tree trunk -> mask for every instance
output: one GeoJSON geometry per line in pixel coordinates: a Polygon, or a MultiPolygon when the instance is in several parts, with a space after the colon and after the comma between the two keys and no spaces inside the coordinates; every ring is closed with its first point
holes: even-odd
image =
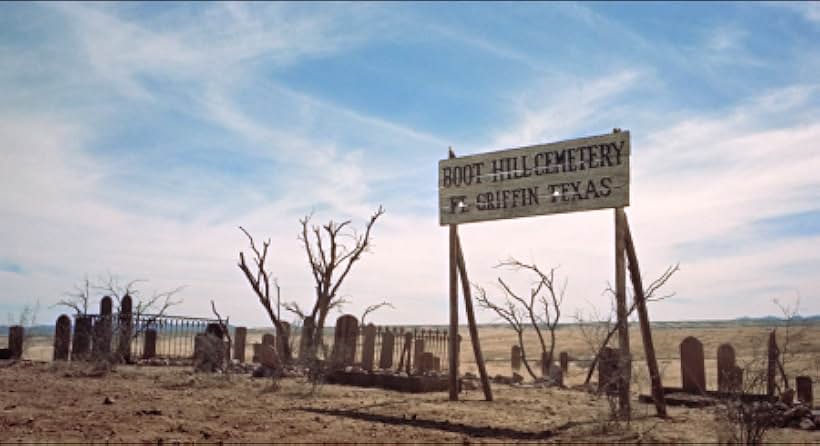
{"type": "Polygon", "coordinates": [[[524,350],[523,333],[518,331],[518,336],[519,346],[521,350],[521,356],[522,362],[533,380],[537,379],[536,375],[535,375],[530,366],[526,357],[525,348],[524,350]]]}

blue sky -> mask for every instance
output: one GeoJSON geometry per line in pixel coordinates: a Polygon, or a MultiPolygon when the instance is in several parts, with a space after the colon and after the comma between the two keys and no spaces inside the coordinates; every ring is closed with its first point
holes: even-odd
{"type": "MultiPolygon", "coordinates": [[[[210,298],[237,323],[262,326],[267,322],[236,265],[237,253],[247,245],[238,225],[272,239],[271,267],[282,283],[284,298],[308,305],[314,290],[304,254],[297,240],[298,219],[313,210],[317,221],[351,218],[358,227],[382,203],[388,212],[376,227],[374,248],[357,266],[342,291],[352,302],[346,309],[356,315],[367,305],[388,299],[397,307],[372,317],[383,324],[447,322],[447,230],[438,226],[436,167],[450,145],[461,155],[604,133],[616,127],[630,130],[632,139],[632,197],[628,213],[645,276],[654,277],[679,260],[682,269],[667,286],[678,297],[653,305],[650,315],[657,320],[730,318],[778,313],[771,299],[790,301],[800,294],[802,314],[820,313],[820,225],[820,4],[816,3],[226,3],[128,3],[5,3],[0,6],[0,286],[0,312],[15,313],[39,298],[42,322],[54,320],[61,309],[49,307],[85,275],[149,279],[144,291],[187,285],[176,313],[208,316],[210,298]]],[[[490,287],[499,273],[524,290],[530,279],[492,268],[497,261],[511,256],[558,269],[569,281],[565,312],[610,306],[602,291],[614,276],[612,211],[593,212],[466,225],[461,230],[471,280],[490,287]]]]}

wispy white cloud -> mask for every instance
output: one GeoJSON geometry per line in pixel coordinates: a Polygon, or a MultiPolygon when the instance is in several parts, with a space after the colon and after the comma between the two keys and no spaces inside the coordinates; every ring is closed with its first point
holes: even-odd
{"type": "MultiPolygon", "coordinates": [[[[175,8],[146,18],[125,13],[115,5],[39,5],[58,12],[71,30],[52,65],[70,64],[65,79],[49,75],[34,88],[0,88],[15,105],[0,106],[0,173],[9,186],[0,190],[2,261],[21,266],[22,273],[0,272],[0,284],[14,303],[36,296],[51,300],[85,274],[115,273],[152,279],[148,287],[164,289],[186,284],[182,314],[208,314],[207,297],[231,309],[232,320],[260,326],[266,322],[235,265],[237,252],[247,244],[237,225],[273,239],[272,269],[282,280],[286,298],[308,303],[314,290],[297,237],[297,219],[316,207],[315,222],[351,217],[358,226],[383,201],[388,211],[376,228],[374,252],[364,257],[342,292],[354,296],[352,312],[388,297],[399,309],[378,316],[389,323],[446,321],[446,233],[435,217],[435,163],[450,143],[467,152],[545,142],[627,126],[633,137],[632,205],[628,211],[644,271],[651,276],[678,259],[685,263],[670,287],[693,305],[660,304],[653,308],[653,319],[738,316],[738,309],[725,303],[746,296],[763,311],[772,290],[816,290],[820,284],[804,265],[817,265],[817,234],[785,238],[767,234],[756,221],[816,209],[820,193],[818,156],[810,149],[820,134],[817,84],[767,88],[744,100],[701,111],[669,100],[666,62],[696,74],[707,60],[668,42],[659,43],[582,5],[560,6],[577,12],[587,26],[626,41],[635,54],[609,72],[577,73],[562,67],[539,72],[538,57],[463,28],[433,30],[452,44],[478,48],[517,67],[530,67],[534,81],[506,87],[492,106],[511,104],[507,120],[475,131],[472,141],[450,141],[435,131],[379,116],[279,82],[271,74],[310,60],[338,57],[370,44],[399,41],[408,24],[392,18],[390,7],[357,8],[341,5],[316,8],[288,4],[254,5],[227,3],[195,9],[175,8]],[[142,125],[199,150],[185,135],[196,131],[150,116],[155,113],[189,118],[210,136],[221,135],[209,163],[200,167],[170,160],[185,153],[168,148],[168,157],[145,154],[161,137],[121,138],[116,129],[142,125]],[[722,240],[722,250],[710,251],[714,242],[722,240]],[[40,90],[58,95],[42,99],[40,90]]],[[[612,276],[612,214],[608,210],[588,213],[470,225],[460,228],[472,280],[485,284],[501,272],[492,267],[509,254],[547,266],[558,265],[570,281],[566,315],[589,302],[608,308],[600,293],[612,276]]],[[[749,37],[740,25],[694,35],[692,44],[724,55],[745,50],[749,37]]],[[[0,56],[15,82],[50,65],[47,57],[19,57],[8,42],[0,56]]],[[[510,277],[515,286],[530,287],[528,278],[510,277]]],[[[807,313],[820,311],[814,301],[805,303],[807,313]]]]}

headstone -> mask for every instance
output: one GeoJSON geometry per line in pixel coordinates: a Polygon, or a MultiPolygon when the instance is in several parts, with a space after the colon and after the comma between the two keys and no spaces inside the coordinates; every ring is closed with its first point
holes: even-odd
{"type": "Polygon", "coordinates": [[[373,370],[375,348],[376,328],[372,323],[369,324],[363,329],[364,335],[362,346],[362,368],[368,372],[373,370]]]}
{"type": "Polygon", "coordinates": [[[260,363],[261,361],[261,356],[262,346],[266,344],[259,343],[255,343],[253,344],[252,345],[252,352],[253,350],[252,361],[254,363],[260,363]]]}
{"type": "Polygon", "coordinates": [[[279,356],[280,360],[287,362],[291,360],[290,350],[288,344],[290,339],[291,327],[288,322],[281,321],[280,324],[282,327],[283,333],[277,333],[277,338],[278,342],[277,347],[277,352],[279,356]]]}
{"type": "Polygon", "coordinates": [[[422,374],[425,374],[434,371],[434,355],[430,352],[424,352],[419,356],[420,362],[418,368],[422,374]]]}
{"type": "Polygon", "coordinates": [[[112,300],[110,296],[105,296],[101,299],[100,306],[100,315],[102,316],[106,315],[111,316],[113,311],[112,306],[112,300]]]}
{"type": "Polygon", "coordinates": [[[602,392],[611,395],[618,395],[619,371],[618,367],[619,363],[619,350],[608,347],[605,347],[600,351],[598,365],[598,392],[602,392]]]}
{"type": "Polygon", "coordinates": [[[21,359],[23,354],[24,332],[24,327],[19,325],[15,325],[8,328],[9,335],[8,338],[8,346],[11,359],[21,359]]]}
{"type": "Polygon", "coordinates": [[[120,312],[118,320],[119,324],[119,339],[117,353],[121,360],[125,362],[131,362],[131,346],[133,322],[132,317],[132,299],[128,294],[122,298],[120,305],[120,312]]]}
{"type": "Polygon", "coordinates": [[[797,399],[802,402],[811,409],[813,406],[813,386],[811,377],[807,376],[796,376],[797,399]]]}
{"type": "Polygon", "coordinates": [[[313,340],[313,336],[315,328],[315,324],[312,317],[306,317],[302,323],[299,347],[299,353],[298,357],[299,361],[304,361],[308,358],[313,340]]]}
{"type": "Polygon", "coordinates": [[[391,331],[387,330],[382,334],[382,341],[379,362],[379,369],[388,369],[392,368],[393,364],[394,345],[395,337],[391,331]]]}
{"type": "Polygon", "coordinates": [[[680,345],[680,354],[682,385],[683,391],[688,393],[699,394],[705,393],[706,389],[705,373],[704,354],[702,343],[697,339],[691,336],[684,339],[680,345]]]}
{"type": "Polygon", "coordinates": [[[401,350],[401,361],[399,361],[399,370],[402,370],[402,363],[404,363],[404,368],[405,372],[409,375],[412,370],[410,362],[411,358],[411,350],[413,347],[413,333],[408,332],[404,334],[404,346],[401,350]]]}
{"type": "Polygon", "coordinates": [[[156,349],[157,333],[156,329],[150,328],[152,329],[146,329],[144,333],[143,359],[150,359],[156,357],[156,349]]]}
{"type": "Polygon", "coordinates": [[[779,351],[776,340],[776,333],[773,329],[769,334],[768,353],[767,382],[767,394],[769,397],[773,397],[775,393],[777,374],[777,365],[779,358],[779,351]]]}
{"type": "Polygon", "coordinates": [[[415,340],[413,350],[413,367],[420,372],[423,372],[421,365],[421,357],[425,350],[425,341],[423,338],[415,337],[415,340]]]}
{"type": "Polygon", "coordinates": [[[334,341],[331,358],[331,363],[334,368],[341,368],[353,365],[356,351],[356,343],[359,331],[357,319],[351,315],[342,315],[337,320],[334,335],[334,341]]]}
{"type": "Polygon", "coordinates": [[[245,354],[246,346],[247,328],[245,327],[236,327],[234,331],[233,342],[234,340],[233,355],[233,359],[237,360],[241,363],[245,363],[245,354]]]}
{"type": "Polygon", "coordinates": [[[276,339],[275,335],[269,333],[265,333],[262,337],[262,344],[271,346],[275,348],[276,344],[276,339]]]}
{"type": "Polygon", "coordinates": [[[562,351],[559,356],[560,360],[560,366],[563,373],[566,374],[568,371],[569,356],[567,352],[562,351]]]}
{"type": "Polygon", "coordinates": [[[199,372],[214,372],[223,368],[225,356],[225,346],[223,340],[211,334],[200,333],[195,336],[194,363],[195,370],[199,372]]]}
{"type": "Polygon", "coordinates": [[[731,381],[733,370],[736,365],[735,349],[729,344],[723,344],[718,347],[717,354],[717,370],[718,390],[721,392],[728,392],[732,390],[731,381]]]}
{"type": "Polygon", "coordinates": [[[91,342],[92,320],[90,316],[78,314],[75,318],[74,331],[71,353],[71,361],[80,361],[88,359],[90,352],[91,342]]]}
{"type": "Polygon", "coordinates": [[[514,371],[519,371],[522,365],[521,352],[521,348],[517,345],[513,345],[511,349],[511,366],[514,371]]]}
{"type": "Polygon", "coordinates": [[[67,361],[69,358],[71,339],[71,322],[70,317],[64,314],[59,316],[56,322],[54,339],[53,360],[56,361],[67,361]]]}
{"type": "Polygon", "coordinates": [[[549,380],[552,385],[562,386],[564,385],[563,376],[563,372],[560,366],[556,365],[554,363],[550,365],[548,371],[548,375],[549,380]]]}
{"type": "Polygon", "coordinates": [[[276,348],[270,345],[263,344],[260,349],[260,362],[263,367],[270,369],[277,369],[281,368],[281,360],[277,352],[276,348]]]}
{"type": "Polygon", "coordinates": [[[108,358],[111,351],[112,327],[113,323],[112,318],[112,299],[108,296],[104,296],[100,303],[100,315],[95,321],[93,329],[94,334],[92,343],[93,345],[92,349],[94,358],[99,359],[108,358]]]}
{"type": "Polygon", "coordinates": [[[441,358],[437,356],[434,356],[433,359],[433,370],[436,372],[440,372],[441,370],[441,358]]]}

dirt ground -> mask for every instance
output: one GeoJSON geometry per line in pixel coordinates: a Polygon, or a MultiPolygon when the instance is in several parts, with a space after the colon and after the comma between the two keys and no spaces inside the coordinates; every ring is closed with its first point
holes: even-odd
{"type": "MultiPolygon", "coordinates": [[[[91,364],[36,361],[0,362],[0,442],[84,442],[226,442],[401,443],[564,442],[609,444],[615,442],[714,443],[728,426],[716,418],[714,408],[698,409],[671,407],[669,420],[653,418],[654,407],[637,402],[637,393],[646,393],[639,333],[632,333],[634,355],[633,420],[629,425],[610,421],[608,399],[579,390],[515,387],[493,384],[495,402],[486,403],[480,390],[465,391],[460,402],[449,402],[446,392],[412,395],[382,390],[328,385],[314,387],[301,378],[281,379],[281,387],[273,392],[270,379],[193,373],[189,367],[119,366],[105,374],[91,364]]],[[[654,333],[667,387],[679,385],[678,342],[692,333],[705,343],[708,388],[714,387],[714,352],[719,344],[730,340],[738,351],[738,363],[756,356],[765,343],[767,327],[712,326],[655,328],[654,333]]],[[[809,374],[817,383],[820,360],[820,327],[810,325],[791,341],[797,353],[790,358],[790,374],[809,374]]],[[[482,327],[481,336],[491,374],[509,374],[510,330],[482,327]]],[[[820,444],[820,431],[810,432],[793,429],[776,429],[767,434],[766,442],[820,444]]],[[[583,356],[586,347],[575,330],[569,327],[559,334],[559,350],[568,350],[572,356],[583,356]]],[[[571,386],[581,383],[586,373],[581,361],[571,364],[567,384],[571,386]]],[[[31,343],[25,357],[47,356],[48,338],[31,343]]],[[[465,356],[462,372],[476,369],[465,356]]]]}
{"type": "MultiPolygon", "coordinates": [[[[270,379],[254,379],[244,375],[198,375],[185,368],[121,366],[102,377],[94,375],[91,364],[53,364],[24,362],[0,368],[0,430],[4,442],[218,442],[426,443],[537,442],[582,442],[586,443],[639,442],[714,442],[722,426],[711,409],[672,408],[669,420],[654,419],[651,407],[634,401],[635,420],[630,425],[607,422],[608,401],[577,390],[518,388],[495,384],[495,402],[484,402],[480,391],[465,391],[460,402],[448,402],[446,393],[411,395],[379,390],[327,385],[315,388],[298,378],[283,379],[279,390],[272,392],[270,379]]],[[[772,442],[816,443],[820,442],[820,433],[783,429],[772,432],[766,439],[772,442]]]]}

